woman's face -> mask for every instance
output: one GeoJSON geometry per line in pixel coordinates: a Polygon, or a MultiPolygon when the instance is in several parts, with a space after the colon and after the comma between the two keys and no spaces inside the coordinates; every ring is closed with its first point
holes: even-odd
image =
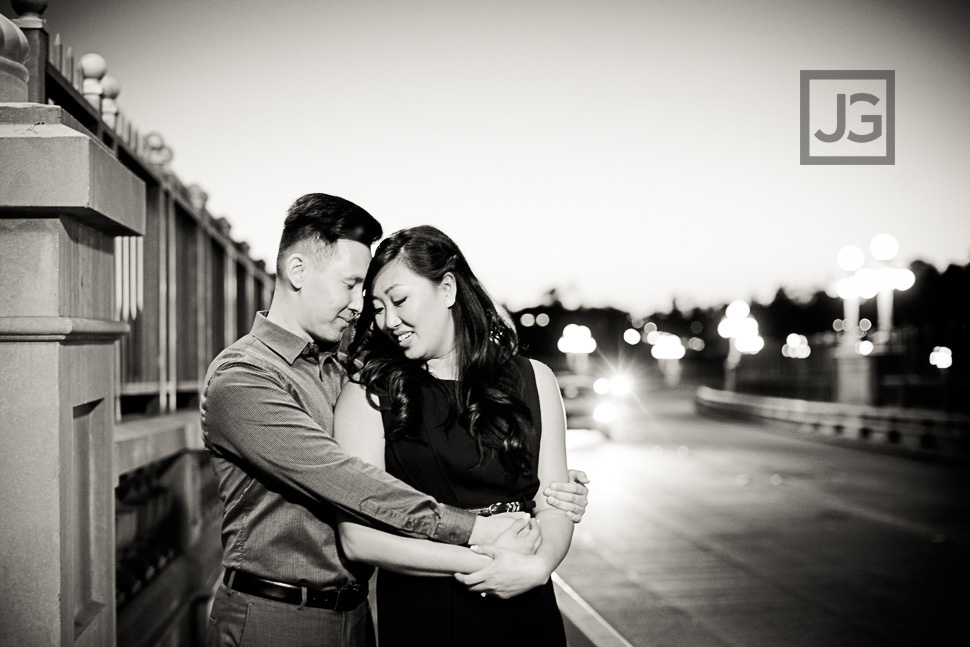
{"type": "Polygon", "coordinates": [[[386,265],[376,276],[370,297],[373,301],[376,327],[398,345],[409,359],[425,361],[442,358],[452,352],[454,345],[454,323],[450,309],[455,303],[456,287],[454,277],[449,273],[437,284],[415,273],[399,258],[386,265]]]}

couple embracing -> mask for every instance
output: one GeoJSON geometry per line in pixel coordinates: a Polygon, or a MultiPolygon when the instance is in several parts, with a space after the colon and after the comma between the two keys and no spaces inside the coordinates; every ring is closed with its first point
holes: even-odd
{"type": "Polygon", "coordinates": [[[501,314],[452,240],[431,226],[402,229],[379,244],[372,260],[370,246],[383,236],[380,224],[361,207],[339,197],[309,193],[290,206],[279,248],[275,292],[269,311],[257,314],[252,331],[222,352],[208,368],[201,403],[204,440],[217,475],[224,511],[222,534],[224,575],[208,622],[207,645],[298,646],[375,645],[367,597],[369,577],[378,566],[377,613],[380,645],[565,645],[564,629],[549,576],[567,553],[574,525],[586,510],[585,474],[566,472],[564,413],[555,377],[545,365],[518,356],[514,328],[501,314]],[[354,323],[350,342],[343,333],[354,323]]]}

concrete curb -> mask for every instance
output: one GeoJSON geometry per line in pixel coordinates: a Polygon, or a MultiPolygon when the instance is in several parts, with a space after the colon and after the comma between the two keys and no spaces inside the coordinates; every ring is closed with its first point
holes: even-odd
{"type": "Polygon", "coordinates": [[[568,646],[573,647],[634,647],[631,643],[624,638],[573,589],[555,573],[552,576],[558,604],[563,616],[568,646]]]}
{"type": "Polygon", "coordinates": [[[857,444],[898,449],[924,455],[956,456],[965,457],[970,456],[970,417],[930,410],[867,406],[751,395],[700,387],[695,394],[695,404],[701,414],[724,414],[782,422],[796,426],[800,431],[836,439],[849,440],[857,444]]]}

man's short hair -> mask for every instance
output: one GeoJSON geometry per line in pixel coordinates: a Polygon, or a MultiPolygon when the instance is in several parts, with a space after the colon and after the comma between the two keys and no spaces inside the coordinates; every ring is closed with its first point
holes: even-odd
{"type": "Polygon", "coordinates": [[[359,242],[369,247],[382,236],[382,227],[374,217],[357,205],[340,197],[319,193],[311,193],[298,198],[290,207],[285,220],[276,263],[277,276],[282,276],[286,258],[294,246],[302,242],[321,243],[330,246],[341,238],[359,242]]]}

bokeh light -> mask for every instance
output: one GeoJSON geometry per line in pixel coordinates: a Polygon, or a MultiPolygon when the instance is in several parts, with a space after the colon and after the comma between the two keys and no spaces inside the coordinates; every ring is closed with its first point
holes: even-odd
{"type": "Polygon", "coordinates": [[[678,336],[667,333],[657,333],[658,335],[651,351],[651,355],[656,359],[673,360],[678,360],[684,357],[686,350],[678,336]]]}
{"type": "Polygon", "coordinates": [[[750,306],[744,301],[740,300],[736,300],[729,305],[726,310],[726,316],[731,319],[742,319],[746,317],[750,314],[750,306]]]}
{"type": "Polygon", "coordinates": [[[609,381],[610,390],[614,395],[621,396],[625,395],[631,392],[632,388],[632,382],[630,378],[622,375],[618,375],[609,381]]]}
{"type": "Polygon", "coordinates": [[[875,259],[883,261],[888,261],[895,257],[899,249],[899,244],[895,237],[887,233],[883,233],[875,236],[870,243],[870,252],[875,259]]]}
{"type": "Polygon", "coordinates": [[[694,351],[702,351],[706,345],[703,339],[696,337],[691,337],[688,342],[688,348],[694,351]]]}
{"type": "Polygon", "coordinates": [[[613,422],[617,416],[617,411],[616,406],[611,403],[607,402],[599,405],[594,409],[593,414],[594,419],[598,422],[605,424],[613,422]]]}
{"type": "Polygon", "coordinates": [[[583,325],[569,324],[564,329],[561,337],[558,341],[557,347],[562,353],[585,354],[592,353],[596,348],[596,341],[593,339],[589,328],[583,325]]]}
{"type": "Polygon", "coordinates": [[[790,358],[801,359],[805,359],[812,353],[806,336],[794,333],[787,335],[786,341],[781,350],[783,356],[790,358]]]}
{"type": "Polygon", "coordinates": [[[940,369],[945,369],[951,367],[953,362],[952,351],[950,348],[943,346],[937,346],[931,351],[929,359],[930,363],[940,369]]]}
{"type": "Polygon", "coordinates": [[[842,248],[838,253],[838,264],[841,269],[848,272],[855,272],[863,266],[865,259],[864,252],[858,247],[853,245],[849,245],[842,248]]]}

